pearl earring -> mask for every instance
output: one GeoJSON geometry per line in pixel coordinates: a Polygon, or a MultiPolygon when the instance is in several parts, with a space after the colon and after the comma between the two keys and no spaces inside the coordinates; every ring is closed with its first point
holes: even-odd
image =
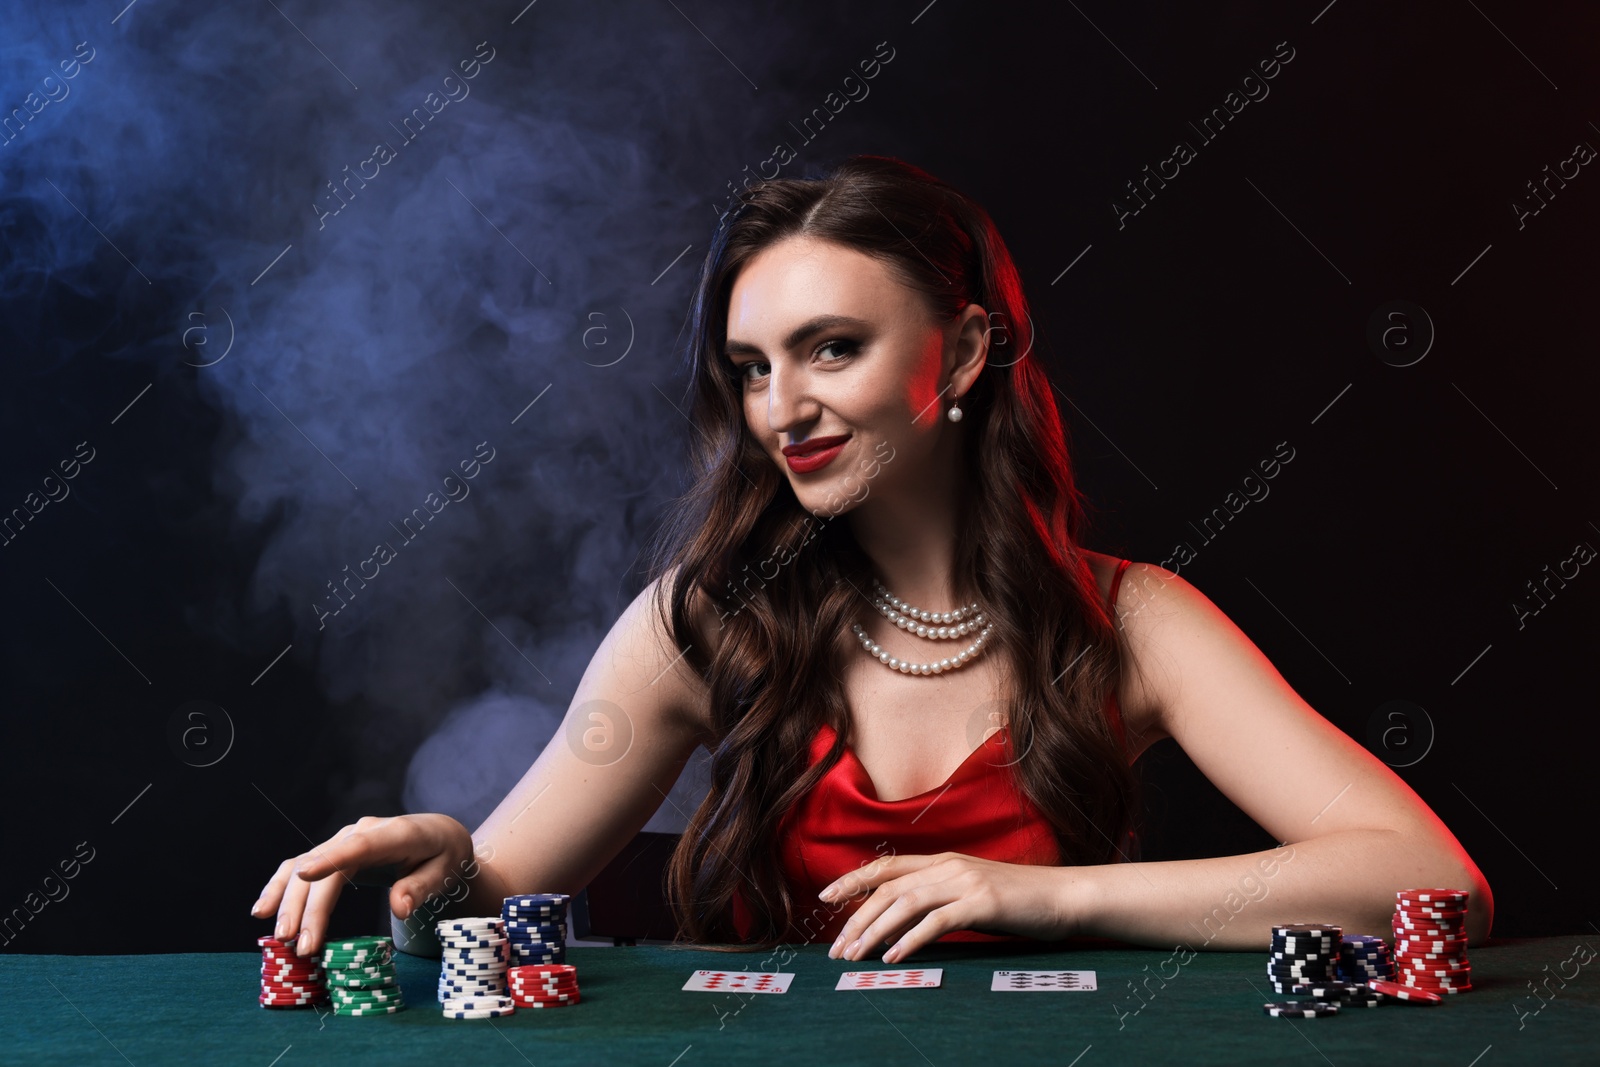
{"type": "Polygon", "coordinates": [[[948,419],[952,422],[958,422],[962,419],[963,415],[957,400],[953,400],[952,406],[947,412],[948,419]]]}

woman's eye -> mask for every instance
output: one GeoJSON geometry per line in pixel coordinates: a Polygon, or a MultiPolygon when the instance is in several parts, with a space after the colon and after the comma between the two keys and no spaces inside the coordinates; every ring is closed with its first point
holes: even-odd
{"type": "MultiPolygon", "coordinates": [[[[859,347],[858,343],[852,340],[840,338],[828,341],[821,345],[815,351],[815,355],[832,351],[832,358],[823,358],[822,362],[839,362],[853,354],[859,347]]],[[[770,373],[770,366],[766,362],[753,360],[738,365],[738,374],[746,381],[759,381],[770,373]],[[751,370],[760,368],[760,373],[752,374],[751,370]]]]}

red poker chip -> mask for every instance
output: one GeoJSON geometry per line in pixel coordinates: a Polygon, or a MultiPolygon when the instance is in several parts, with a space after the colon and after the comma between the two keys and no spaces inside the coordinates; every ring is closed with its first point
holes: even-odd
{"type": "Polygon", "coordinates": [[[1376,979],[1367,982],[1369,988],[1383,995],[1409,1002],[1427,1004],[1437,1004],[1442,1002],[1442,997],[1437,993],[1398,983],[1376,979]]]}
{"type": "Polygon", "coordinates": [[[1455,945],[1449,949],[1442,950],[1426,949],[1395,949],[1395,957],[1404,957],[1408,960],[1460,960],[1465,964],[1467,960],[1467,950],[1459,945],[1455,945]]]}
{"type": "Polygon", "coordinates": [[[1411,889],[1398,891],[1395,898],[1401,901],[1414,901],[1427,903],[1464,904],[1470,896],[1468,891],[1453,889],[1411,889]]]}
{"type": "Polygon", "coordinates": [[[1397,969],[1397,974],[1410,975],[1425,978],[1460,978],[1471,974],[1471,964],[1461,964],[1447,967],[1428,967],[1412,965],[1400,965],[1397,969]]]}
{"type": "Polygon", "coordinates": [[[556,963],[547,964],[532,964],[519,966],[508,969],[508,973],[530,976],[569,976],[576,977],[576,968],[574,964],[556,963]]]}
{"type": "Polygon", "coordinates": [[[1397,906],[1394,913],[1401,918],[1453,921],[1464,919],[1467,913],[1463,910],[1452,910],[1397,906]]]}
{"type": "Polygon", "coordinates": [[[1444,969],[1428,969],[1401,967],[1396,969],[1396,978],[1413,978],[1419,980],[1444,981],[1452,981],[1470,980],[1471,968],[1467,967],[1444,969]]]}
{"type": "Polygon", "coordinates": [[[1465,954],[1449,956],[1433,956],[1410,954],[1397,954],[1394,959],[1395,964],[1422,970],[1457,969],[1470,966],[1470,960],[1465,954]]]}
{"type": "Polygon", "coordinates": [[[514,991],[532,994],[547,993],[551,994],[566,993],[575,993],[579,991],[578,985],[545,986],[541,985],[527,985],[512,983],[509,987],[514,991]]]}
{"type": "Polygon", "coordinates": [[[1470,966],[1470,959],[1463,954],[1441,955],[1413,954],[1401,954],[1396,957],[1396,962],[1418,970],[1458,969],[1470,966]]]}
{"type": "Polygon", "coordinates": [[[576,995],[581,991],[576,987],[552,988],[534,988],[515,986],[511,986],[509,991],[528,996],[565,996],[576,995]]]}
{"type": "Polygon", "coordinates": [[[1419,944],[1437,942],[1444,942],[1447,947],[1458,945],[1465,946],[1471,938],[1464,929],[1433,928],[1434,932],[1425,932],[1421,929],[1398,927],[1393,940],[1397,943],[1410,943],[1419,944]]]}
{"type": "Polygon", "coordinates": [[[1413,975],[1423,977],[1452,978],[1471,974],[1471,965],[1467,963],[1454,963],[1440,966],[1402,963],[1397,966],[1397,974],[1413,975]]]}
{"type": "Polygon", "coordinates": [[[1430,951],[1446,951],[1460,949],[1464,949],[1468,946],[1469,938],[1462,936],[1458,937],[1409,937],[1396,939],[1396,949],[1403,945],[1413,949],[1422,949],[1430,951]]]}
{"type": "Polygon", "coordinates": [[[529,1001],[518,998],[513,998],[517,1007],[529,1009],[542,1009],[568,1007],[581,1003],[581,998],[574,997],[570,1000],[550,1002],[529,1001]]]}

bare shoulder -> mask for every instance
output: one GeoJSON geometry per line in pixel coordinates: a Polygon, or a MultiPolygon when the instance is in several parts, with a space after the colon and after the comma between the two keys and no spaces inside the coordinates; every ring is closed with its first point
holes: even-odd
{"type": "MultiPolygon", "coordinates": [[[[1184,703],[1179,698],[1185,690],[1185,663],[1191,672],[1223,649],[1260,657],[1253,644],[1202,591],[1177,573],[1155,564],[1133,561],[1127,569],[1117,592],[1116,615],[1134,662],[1123,687],[1129,694],[1124,713],[1132,734],[1143,737],[1145,745],[1172,735],[1170,716],[1184,703]]],[[[1199,684],[1200,677],[1188,678],[1188,685],[1199,684]]]]}
{"type": "MultiPolygon", "coordinates": [[[[1171,677],[1168,658],[1161,654],[1161,640],[1156,633],[1164,620],[1193,608],[1189,598],[1199,594],[1175,573],[1156,565],[1133,560],[1122,574],[1112,612],[1117,624],[1122,630],[1131,659],[1117,694],[1117,701],[1135,758],[1151,744],[1170,736],[1162,724],[1163,696],[1171,677]]],[[[1108,598],[1121,558],[1115,556],[1084,550],[1103,597],[1108,598]]]]}

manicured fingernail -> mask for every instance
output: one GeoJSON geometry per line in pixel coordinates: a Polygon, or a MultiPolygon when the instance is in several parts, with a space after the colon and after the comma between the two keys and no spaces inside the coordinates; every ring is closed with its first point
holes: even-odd
{"type": "Polygon", "coordinates": [[[830,901],[834,898],[835,892],[834,887],[830,886],[819,892],[819,899],[826,901],[830,901]]]}
{"type": "Polygon", "coordinates": [[[841,933],[835,940],[829,950],[828,954],[830,958],[836,958],[840,950],[844,935],[841,933]]]}
{"type": "Polygon", "coordinates": [[[304,955],[309,951],[311,940],[311,936],[308,931],[302,931],[297,939],[296,946],[296,950],[297,954],[304,955]]]}
{"type": "Polygon", "coordinates": [[[861,947],[862,939],[858,937],[847,946],[845,950],[845,956],[849,957],[861,947]]]}
{"type": "Polygon", "coordinates": [[[281,940],[285,936],[287,929],[287,924],[286,920],[280,918],[276,926],[274,936],[281,940]]]}
{"type": "Polygon", "coordinates": [[[263,899],[258,899],[252,906],[250,910],[250,914],[254,915],[259,911],[263,903],[263,899]]]}

